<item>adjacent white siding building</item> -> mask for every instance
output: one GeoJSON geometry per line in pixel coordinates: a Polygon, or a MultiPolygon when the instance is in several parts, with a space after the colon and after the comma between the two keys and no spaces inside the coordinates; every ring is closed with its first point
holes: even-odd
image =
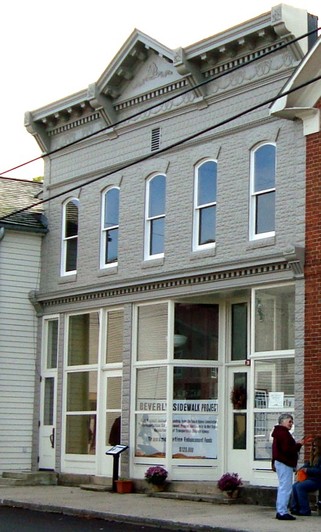
{"type": "Polygon", "coordinates": [[[36,196],[42,189],[43,184],[0,178],[0,225],[1,229],[0,254],[0,471],[11,470],[31,469],[32,451],[32,437],[34,417],[34,400],[35,380],[38,374],[36,363],[37,329],[36,311],[28,295],[39,287],[41,242],[45,229],[42,221],[39,208],[5,218],[7,214],[37,202],[36,196]]]}

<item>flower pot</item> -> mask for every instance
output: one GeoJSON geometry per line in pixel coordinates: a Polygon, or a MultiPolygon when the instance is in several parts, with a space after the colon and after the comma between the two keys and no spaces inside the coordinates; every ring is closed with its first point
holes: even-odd
{"type": "Polygon", "coordinates": [[[117,480],[116,482],[115,480],[117,493],[123,494],[126,493],[131,493],[133,490],[133,484],[132,480],[117,480]]]}
{"type": "Polygon", "coordinates": [[[150,483],[150,491],[153,492],[161,492],[165,490],[166,483],[156,484],[150,483]]]}
{"type": "Polygon", "coordinates": [[[239,494],[239,490],[237,487],[236,489],[230,490],[228,490],[224,491],[224,495],[225,494],[227,498],[234,499],[238,498],[239,494]]]}

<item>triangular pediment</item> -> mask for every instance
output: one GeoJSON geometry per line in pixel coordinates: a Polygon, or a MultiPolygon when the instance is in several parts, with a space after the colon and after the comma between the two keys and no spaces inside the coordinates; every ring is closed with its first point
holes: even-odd
{"type": "Polygon", "coordinates": [[[180,77],[173,65],[174,59],[174,52],[138,30],[134,30],[123,46],[104,72],[97,82],[97,87],[100,92],[114,101],[119,99],[123,100],[153,89],[171,82],[180,78],[180,77]]]}

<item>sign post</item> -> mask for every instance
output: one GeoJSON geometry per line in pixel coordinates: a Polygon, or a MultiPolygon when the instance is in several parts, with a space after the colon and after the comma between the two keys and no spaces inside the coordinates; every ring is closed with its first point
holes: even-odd
{"type": "Polygon", "coordinates": [[[108,455],[112,455],[113,457],[113,471],[112,486],[112,490],[116,492],[116,481],[118,480],[119,462],[119,458],[121,453],[127,449],[128,449],[128,446],[118,444],[109,449],[105,454],[108,455]]]}

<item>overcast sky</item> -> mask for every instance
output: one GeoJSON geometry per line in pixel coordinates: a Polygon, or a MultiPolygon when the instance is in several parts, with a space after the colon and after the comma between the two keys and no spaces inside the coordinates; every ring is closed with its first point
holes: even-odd
{"type": "MultiPolygon", "coordinates": [[[[0,10],[1,36],[1,70],[0,173],[40,155],[40,150],[35,140],[24,128],[24,114],[84,89],[97,80],[132,32],[136,28],[170,48],[185,47],[265,12],[281,2],[265,0],[199,0],[192,5],[184,0],[160,0],[156,3],[149,0],[56,0],[52,2],[45,0],[2,0],[0,10]]],[[[4,175],[28,180],[43,173],[43,163],[39,161],[4,175]]],[[[285,3],[307,10],[318,17],[321,26],[321,0],[290,0],[285,3]]]]}

